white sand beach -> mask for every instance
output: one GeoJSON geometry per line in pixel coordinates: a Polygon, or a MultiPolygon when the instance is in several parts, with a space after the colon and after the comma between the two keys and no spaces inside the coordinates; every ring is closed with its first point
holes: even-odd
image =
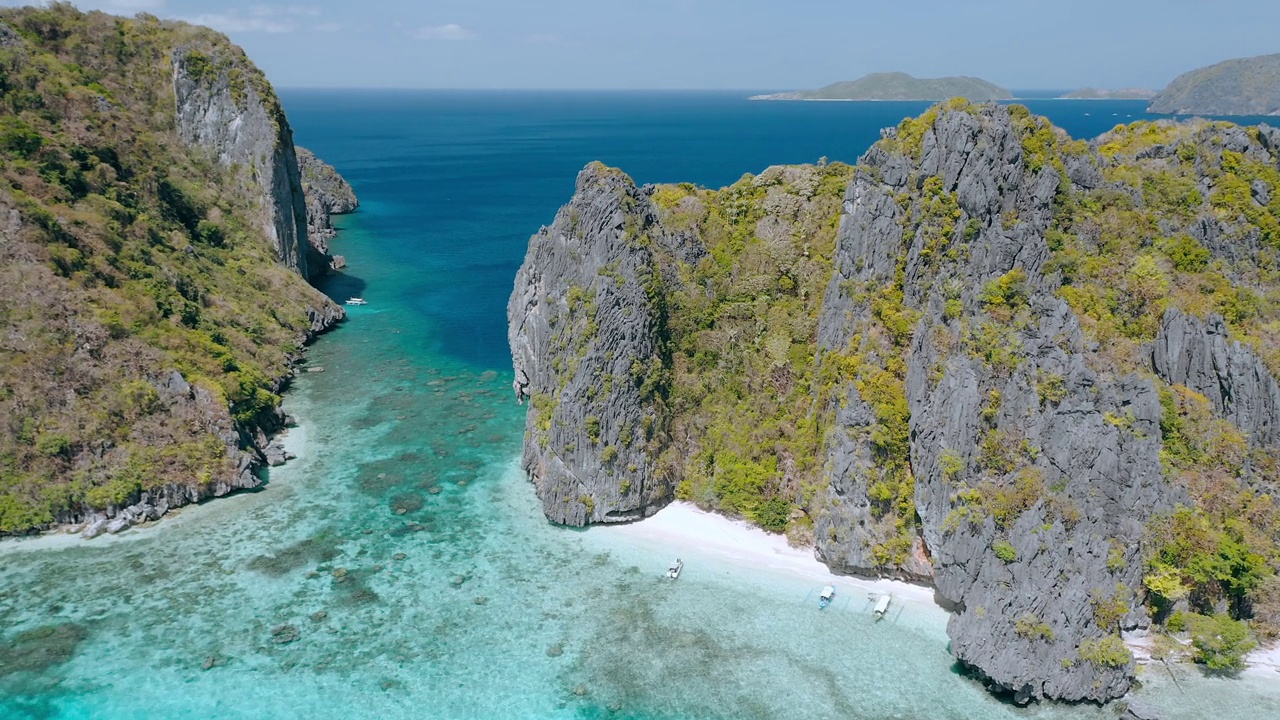
{"type": "Polygon", "coordinates": [[[678,501],[672,503],[652,517],[632,524],[602,527],[592,531],[605,532],[669,547],[675,552],[688,548],[740,566],[771,569],[809,580],[865,592],[890,593],[897,599],[936,608],[939,613],[945,612],[933,602],[933,589],[898,581],[862,579],[836,575],[815,558],[813,548],[792,548],[784,536],[769,533],[743,522],[701,510],[691,503],[678,501]]]}
{"type": "MultiPolygon", "coordinates": [[[[864,592],[891,593],[897,599],[933,608],[939,613],[946,612],[934,602],[932,589],[899,581],[862,579],[836,575],[815,558],[812,547],[797,548],[790,546],[784,536],[769,533],[743,522],[701,510],[691,503],[676,501],[648,519],[631,524],[599,527],[592,531],[609,533],[672,549],[689,548],[739,566],[766,568],[801,578],[864,592]]],[[[1248,667],[1246,674],[1280,681],[1280,644],[1273,647],[1256,650],[1247,657],[1248,667]]],[[[1129,636],[1125,642],[1141,663],[1150,661],[1150,637],[1129,636]]]]}
{"type": "Polygon", "coordinates": [[[1245,674],[1255,675],[1280,682],[1280,642],[1269,648],[1261,648],[1249,654],[1246,658],[1248,665],[1245,674]]]}

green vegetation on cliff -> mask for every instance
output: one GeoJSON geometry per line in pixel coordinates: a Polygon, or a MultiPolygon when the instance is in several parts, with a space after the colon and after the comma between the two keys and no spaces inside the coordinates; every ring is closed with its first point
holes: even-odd
{"type": "Polygon", "coordinates": [[[810,390],[816,378],[815,353],[817,314],[830,273],[841,198],[853,170],[844,164],[812,167],[774,167],[717,192],[686,185],[659,187],[653,195],[664,225],[698,233],[708,253],[695,267],[682,267],[679,287],[669,296],[669,330],[674,362],[669,403],[675,422],[671,433],[677,440],[663,460],[674,477],[682,478],[676,494],[711,508],[746,517],[772,531],[786,530],[794,511],[821,479],[820,448],[822,437],[810,390]]]}
{"type": "Polygon", "coordinates": [[[144,15],[129,21],[56,3],[48,7],[0,10],[0,20],[21,38],[0,48],[0,180],[0,273],[6,291],[0,294],[0,423],[0,532],[18,532],[135,500],[140,492],[167,486],[189,488],[188,499],[229,483],[238,471],[222,435],[273,425],[279,381],[312,326],[307,308],[322,308],[324,299],[297,274],[278,264],[270,241],[256,221],[264,199],[213,158],[183,146],[175,130],[171,54],[179,46],[193,51],[186,58],[228,58],[240,80],[270,88],[238,49],[217,33],[144,15]],[[165,387],[174,370],[200,390],[194,396],[165,387]]]}

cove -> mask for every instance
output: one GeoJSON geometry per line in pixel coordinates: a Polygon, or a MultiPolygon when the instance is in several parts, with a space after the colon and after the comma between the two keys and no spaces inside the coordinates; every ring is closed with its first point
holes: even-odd
{"type": "MultiPolygon", "coordinates": [[[[575,172],[593,158],[622,167],[642,182],[686,180],[716,186],[779,162],[853,161],[886,124],[924,109],[924,103],[751,103],[723,94],[562,94],[286,92],[283,97],[299,142],[334,164],[355,187],[363,202],[334,245],[351,265],[324,288],[338,300],[359,294],[370,302],[309,352],[307,364],[285,402],[299,422],[285,441],[299,459],[272,472],[265,490],[211,503],[115,539],[33,550],[8,542],[0,553],[0,630],[16,642],[0,651],[0,716],[19,718],[435,717],[440,718],[1111,718],[1113,708],[1006,706],[954,671],[946,647],[945,614],[926,604],[907,604],[896,621],[876,624],[853,603],[819,614],[810,597],[819,579],[609,529],[576,532],[548,526],[516,464],[524,416],[511,397],[503,308],[528,237],[570,196],[575,172]],[[678,584],[660,576],[676,553],[688,563],[678,584]]],[[[1280,682],[1258,674],[1226,681],[1157,666],[1144,673],[1140,696],[1169,718],[1280,716],[1280,682]]],[[[1104,131],[1142,105],[1080,102],[1032,106],[1078,136],[1104,131]]]]}

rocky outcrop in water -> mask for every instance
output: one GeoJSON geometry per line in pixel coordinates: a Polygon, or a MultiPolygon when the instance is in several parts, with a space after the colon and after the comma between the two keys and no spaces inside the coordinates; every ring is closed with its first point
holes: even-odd
{"type": "Polygon", "coordinates": [[[579,173],[574,199],[559,211],[553,223],[534,236],[508,305],[509,337],[514,363],[516,397],[529,403],[523,464],[551,521],[573,526],[640,518],[671,498],[672,481],[655,473],[665,423],[664,410],[655,400],[664,379],[664,317],[656,287],[662,281],[657,259],[669,251],[647,195],[624,174],[595,163],[579,173]]]}
{"type": "Polygon", "coordinates": [[[296,151],[306,203],[309,245],[308,267],[324,272],[334,265],[334,258],[330,253],[329,242],[338,234],[332,223],[331,216],[353,213],[358,207],[358,200],[350,184],[330,165],[321,160],[305,148],[297,147],[296,151]]]}
{"type": "Polygon", "coordinates": [[[307,208],[290,126],[274,92],[259,71],[237,50],[215,50],[180,47],[172,53],[173,89],[176,99],[177,129],[182,140],[189,145],[210,152],[222,166],[238,168],[246,182],[256,183],[262,194],[260,226],[274,242],[280,262],[309,279],[311,272],[307,262],[307,208]]]}

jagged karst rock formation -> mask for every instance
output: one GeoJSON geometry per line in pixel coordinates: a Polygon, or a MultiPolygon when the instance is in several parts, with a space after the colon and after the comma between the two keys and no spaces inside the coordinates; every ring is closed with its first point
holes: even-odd
{"type": "Polygon", "coordinates": [[[0,299],[0,315],[9,321],[0,338],[0,411],[6,431],[0,437],[0,534],[31,532],[57,524],[82,525],[87,537],[158,518],[172,508],[260,485],[259,467],[282,452],[268,438],[285,425],[278,399],[305,344],[343,318],[343,309],[307,284],[307,229],[301,177],[287,121],[270,85],[239,49],[217,32],[148,16],[126,19],[54,6],[0,10],[0,113],[6,138],[0,147],[0,272],[8,290],[0,299]]]}
{"type": "MultiPolygon", "coordinates": [[[[1059,280],[1044,271],[1051,253],[1044,239],[1054,216],[1053,200],[1064,177],[1051,165],[1031,169],[1014,118],[1003,107],[942,113],[922,137],[919,162],[885,143],[865,155],[847,199],[834,275],[824,303],[819,335],[825,347],[839,351],[870,330],[871,306],[854,298],[901,278],[904,307],[920,315],[909,350],[904,388],[910,407],[911,460],[916,506],[938,593],[956,610],[949,625],[954,656],[1020,698],[1107,699],[1127,692],[1131,667],[1102,668],[1074,660],[1081,642],[1102,635],[1093,618],[1092,594],[1141,584],[1138,544],[1150,515],[1171,506],[1159,463],[1159,403],[1153,386],[1138,376],[1107,378],[1088,368],[1084,338],[1068,304],[1053,295],[1059,280]],[[983,297],[984,286],[1003,277],[1016,277],[1016,318],[990,319],[983,297]],[[980,495],[983,484],[1027,497],[1004,500],[1024,506],[1017,515],[980,495]],[[1115,572],[1105,563],[1113,547],[1124,548],[1126,568],[1115,572]],[[989,344],[999,344],[1014,355],[992,363],[989,344]],[[1060,389],[1051,399],[1037,391],[1049,376],[1060,389]],[[1107,421],[1108,414],[1127,417],[1124,428],[1107,421]],[[1018,633],[1018,622],[1035,631],[1018,633]]],[[[873,549],[894,539],[860,531],[875,526],[874,504],[863,489],[876,474],[875,415],[851,383],[846,408],[837,418],[828,458],[833,468],[828,505],[857,504],[853,510],[825,515],[817,534],[819,555],[837,569],[867,573],[884,564],[873,549]]],[[[924,575],[914,552],[902,566],[911,575],[924,575]]]]}
{"type": "Polygon", "coordinates": [[[574,200],[557,214],[555,221],[534,237],[508,306],[509,334],[515,366],[515,390],[520,400],[529,399],[523,462],[551,521],[571,525],[637,519],[671,496],[671,483],[655,472],[666,411],[655,402],[663,364],[661,357],[662,310],[651,293],[666,235],[650,235],[656,223],[645,194],[624,175],[596,163],[579,173],[574,200]]]}
{"type": "MultiPolygon", "coordinates": [[[[348,182],[330,165],[321,160],[305,148],[297,147],[296,151],[306,203],[309,245],[308,252],[308,266],[314,272],[324,272],[335,265],[335,258],[329,252],[329,241],[338,235],[330,216],[354,213],[359,204],[354,191],[348,182]]],[[[346,261],[341,258],[336,265],[340,267],[346,261]]]]}
{"type": "Polygon", "coordinates": [[[1089,143],[1075,140],[1020,107],[978,106],[954,100],[888,131],[850,173],[821,168],[773,168],[718,192],[673,185],[638,190],[615,171],[590,167],[555,223],[533,239],[508,310],[518,395],[531,397],[524,463],[552,520],[576,525],[632,517],[675,494],[812,541],[820,558],[836,571],[930,581],[953,614],[948,626],[955,657],[992,689],[1022,702],[1045,698],[1103,702],[1127,693],[1135,667],[1119,632],[1150,626],[1180,596],[1206,612],[1242,604],[1280,527],[1270,496],[1275,495],[1277,340],[1268,259],[1280,243],[1280,139],[1275,130],[1204,123],[1135,123],[1089,143]],[[1198,542],[1257,553],[1229,581],[1196,575],[1170,517],[1208,534],[1243,512],[1249,525],[1198,542]],[[622,465],[610,465],[617,415],[639,415],[654,410],[646,445],[628,446],[627,467],[650,471],[643,501],[616,514],[618,491],[634,482],[622,465]],[[625,354],[656,362],[649,405],[615,382],[622,367],[642,386],[645,366],[625,354]],[[818,203],[838,180],[843,202],[818,203]],[[588,298],[610,312],[578,312],[588,298]],[[798,283],[821,276],[815,292],[798,283]]]}
{"type": "Polygon", "coordinates": [[[1229,60],[1210,66],[1190,71],[1178,77],[1152,99],[1148,109],[1151,113],[1218,115],[1280,115],[1280,54],[1269,55],[1229,60]]]}
{"type": "Polygon", "coordinates": [[[1280,443],[1280,385],[1262,361],[1251,350],[1240,343],[1231,341],[1222,315],[1213,315],[1204,321],[1175,309],[1165,313],[1152,353],[1153,368],[1167,383],[1185,386],[1207,397],[1217,412],[1228,419],[1248,436],[1254,445],[1275,445],[1280,443]]]}

